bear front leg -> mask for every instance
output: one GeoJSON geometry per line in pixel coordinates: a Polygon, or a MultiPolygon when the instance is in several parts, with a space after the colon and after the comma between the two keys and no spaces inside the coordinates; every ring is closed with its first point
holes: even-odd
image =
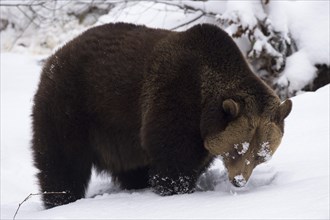
{"type": "Polygon", "coordinates": [[[208,154],[203,145],[203,143],[198,130],[185,129],[185,128],[181,126],[185,124],[181,124],[177,127],[173,126],[165,126],[165,128],[152,128],[144,130],[143,140],[144,146],[148,151],[151,160],[150,175],[150,184],[155,192],[161,195],[167,195],[191,193],[195,191],[196,182],[200,174],[205,168],[205,162],[208,154]]]}
{"type": "Polygon", "coordinates": [[[209,155],[203,144],[200,130],[201,102],[200,80],[199,76],[196,72],[198,69],[191,60],[185,59],[181,55],[179,64],[176,59],[172,57],[168,60],[176,60],[174,65],[162,64],[162,69],[157,65],[158,69],[146,79],[141,98],[142,102],[142,126],[140,131],[141,143],[142,147],[147,151],[150,161],[150,183],[154,190],[161,195],[168,195],[189,193],[194,192],[198,177],[208,164],[205,162],[209,155]],[[170,68],[172,72],[167,72],[170,68]]]}

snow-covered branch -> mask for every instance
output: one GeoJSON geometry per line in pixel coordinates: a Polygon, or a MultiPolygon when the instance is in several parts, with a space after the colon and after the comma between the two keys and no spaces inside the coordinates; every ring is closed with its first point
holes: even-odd
{"type": "Polygon", "coordinates": [[[283,88],[276,83],[286,65],[286,58],[292,54],[293,52],[297,50],[294,40],[291,38],[290,33],[285,33],[281,31],[276,31],[273,26],[272,22],[267,13],[265,7],[268,2],[250,2],[248,1],[243,4],[235,4],[231,2],[228,2],[226,11],[222,14],[217,16],[218,20],[234,38],[238,38],[246,36],[250,43],[250,48],[247,52],[247,57],[255,69],[257,74],[275,89],[280,90],[283,88]]]}
{"type": "Polygon", "coordinates": [[[2,0],[1,5],[0,31],[1,37],[1,50],[19,50],[27,48],[35,53],[47,53],[92,26],[113,22],[125,22],[146,25],[150,27],[181,31],[200,23],[211,23],[217,25],[225,30],[233,37],[255,71],[257,75],[273,87],[282,98],[293,96],[299,91],[308,89],[313,90],[330,82],[329,69],[329,38],[329,7],[329,3],[323,2],[319,3],[272,1],[268,0],[250,1],[189,1],[175,0],[171,1],[161,0],[144,1],[108,0],[79,0],[75,1],[43,0],[16,1],[2,0]],[[324,65],[327,67],[325,71],[319,67],[324,65]],[[314,17],[319,15],[320,19],[314,17]],[[300,60],[300,65],[296,62],[300,60]]]}

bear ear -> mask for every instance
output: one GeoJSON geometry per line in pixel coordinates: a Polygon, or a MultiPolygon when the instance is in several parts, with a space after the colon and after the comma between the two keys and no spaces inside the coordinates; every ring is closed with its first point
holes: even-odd
{"type": "Polygon", "coordinates": [[[223,110],[228,114],[230,114],[233,118],[237,117],[237,116],[239,113],[239,104],[233,100],[231,99],[227,99],[223,101],[222,106],[223,110]]]}
{"type": "Polygon", "coordinates": [[[282,121],[283,120],[289,115],[292,109],[292,101],[289,99],[286,100],[280,104],[279,109],[279,113],[278,111],[279,117],[282,121]]]}

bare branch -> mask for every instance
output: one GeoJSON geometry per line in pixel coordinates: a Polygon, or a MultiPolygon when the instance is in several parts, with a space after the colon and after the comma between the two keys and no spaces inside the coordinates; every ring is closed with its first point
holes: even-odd
{"type": "Polygon", "coordinates": [[[216,16],[216,14],[212,12],[207,12],[199,8],[195,8],[186,4],[180,4],[172,3],[168,1],[160,1],[156,0],[153,2],[158,3],[159,3],[163,4],[177,7],[183,10],[188,11],[188,10],[196,12],[199,11],[203,13],[203,15],[216,16]]]}
{"type": "Polygon", "coordinates": [[[204,16],[205,16],[203,13],[201,14],[195,18],[188,21],[172,28],[169,30],[175,30],[179,28],[187,25],[190,24],[204,16]]]}
{"type": "Polygon", "coordinates": [[[17,208],[15,213],[13,217],[13,220],[15,220],[17,214],[22,204],[27,201],[27,200],[33,196],[47,195],[54,194],[65,194],[68,192],[63,191],[61,192],[50,192],[34,193],[30,193],[20,204],[19,202],[18,208],[17,208]]]}
{"type": "Polygon", "coordinates": [[[190,6],[186,4],[178,4],[167,1],[161,1],[155,0],[154,3],[159,3],[171,6],[177,7],[182,10],[187,11],[200,12],[202,13],[198,16],[186,22],[172,28],[169,30],[175,30],[179,28],[190,24],[204,16],[207,16],[214,17],[218,14],[211,12],[205,12],[207,11],[200,9],[202,8],[197,8],[190,6]]]}
{"type": "Polygon", "coordinates": [[[41,6],[47,3],[45,2],[47,1],[41,1],[43,2],[33,3],[28,4],[26,3],[22,3],[12,4],[0,3],[0,6],[9,7],[16,7],[23,6],[27,7],[32,6],[41,6]]]}

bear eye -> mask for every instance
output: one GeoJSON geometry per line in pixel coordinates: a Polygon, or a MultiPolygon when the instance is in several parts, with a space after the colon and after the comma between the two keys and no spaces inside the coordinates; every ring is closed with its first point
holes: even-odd
{"type": "Polygon", "coordinates": [[[251,123],[248,127],[249,132],[252,132],[256,129],[254,125],[252,124],[251,123]]]}

